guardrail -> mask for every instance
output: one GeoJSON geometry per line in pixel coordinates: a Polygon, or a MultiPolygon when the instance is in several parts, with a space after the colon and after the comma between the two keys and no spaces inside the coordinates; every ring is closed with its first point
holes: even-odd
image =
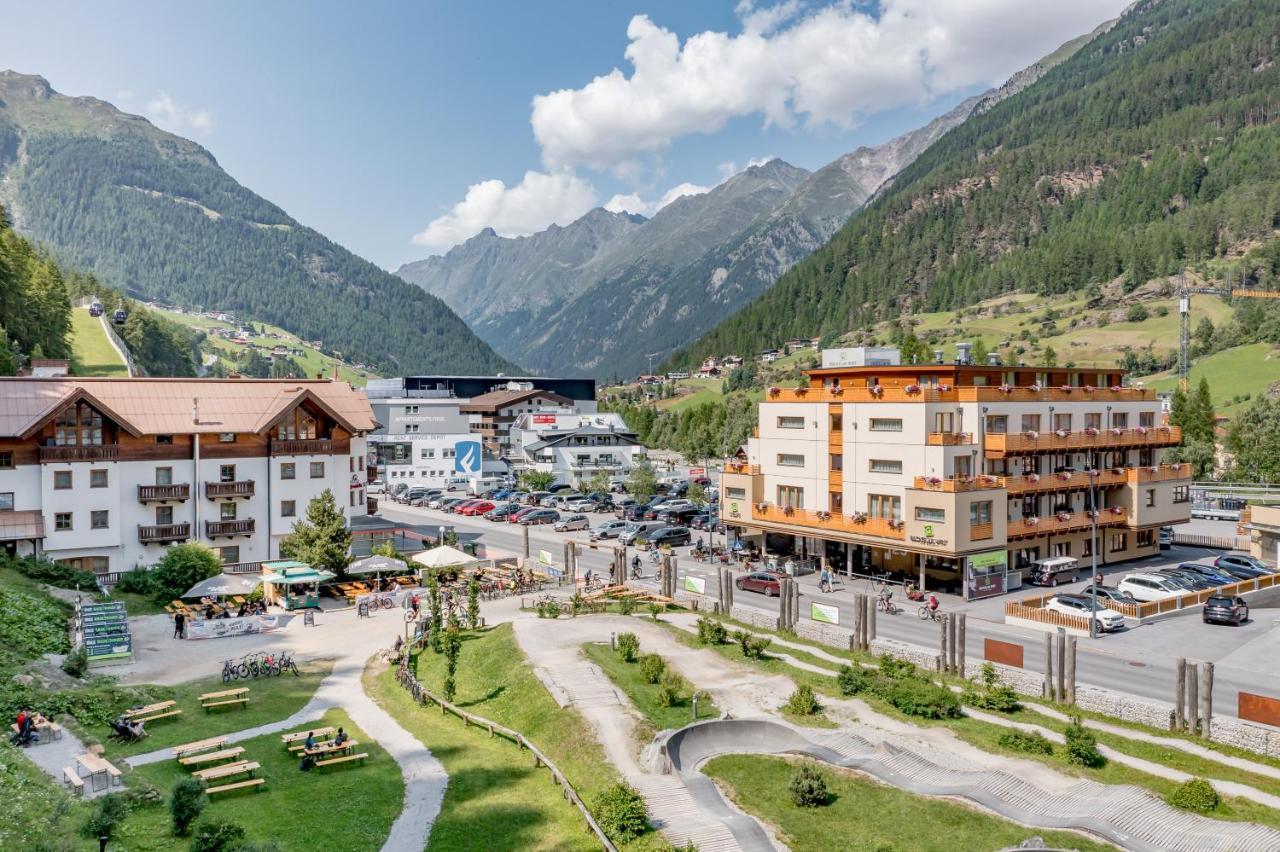
{"type": "Polygon", "coordinates": [[[487,730],[491,737],[496,734],[508,739],[522,749],[528,749],[535,757],[535,766],[546,766],[553,779],[562,789],[566,798],[575,805],[582,815],[589,830],[594,834],[607,852],[617,852],[616,848],[602,830],[574,787],[560,769],[539,749],[521,733],[464,710],[436,695],[424,687],[403,665],[397,672],[397,679],[419,704],[433,703],[439,706],[442,713],[451,713],[464,721],[464,725],[473,725],[487,730]]]}

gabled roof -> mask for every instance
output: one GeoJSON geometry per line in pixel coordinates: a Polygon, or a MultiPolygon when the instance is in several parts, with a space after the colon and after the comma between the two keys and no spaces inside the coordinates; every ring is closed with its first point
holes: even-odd
{"type": "Polygon", "coordinates": [[[346,430],[356,433],[371,431],[376,424],[365,394],[345,383],[327,380],[87,378],[59,377],[0,379],[0,437],[28,437],[69,404],[83,399],[132,435],[238,432],[247,434],[260,433],[301,401],[310,400],[346,430]]]}
{"type": "Polygon", "coordinates": [[[561,405],[573,405],[573,400],[553,392],[535,388],[530,390],[497,390],[474,397],[458,406],[460,413],[494,414],[501,409],[537,397],[541,397],[561,405]]]}

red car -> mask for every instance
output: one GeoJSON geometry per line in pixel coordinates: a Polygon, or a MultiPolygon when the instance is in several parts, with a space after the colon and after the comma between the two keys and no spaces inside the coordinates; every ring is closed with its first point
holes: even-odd
{"type": "Polygon", "coordinates": [[[513,523],[518,524],[523,516],[534,511],[536,511],[541,507],[535,506],[527,506],[509,515],[507,519],[509,523],[513,523]]]}
{"type": "Polygon", "coordinates": [[[477,500],[465,504],[458,510],[457,514],[465,516],[478,516],[490,511],[495,508],[495,504],[487,500],[477,500]]]}
{"type": "Polygon", "coordinates": [[[473,498],[462,501],[449,509],[450,513],[459,514],[463,514],[464,510],[483,501],[473,498]]]}
{"type": "Polygon", "coordinates": [[[751,591],[761,593],[767,596],[778,596],[780,592],[780,580],[783,575],[765,571],[758,571],[738,577],[735,581],[735,585],[738,590],[751,591]]]}

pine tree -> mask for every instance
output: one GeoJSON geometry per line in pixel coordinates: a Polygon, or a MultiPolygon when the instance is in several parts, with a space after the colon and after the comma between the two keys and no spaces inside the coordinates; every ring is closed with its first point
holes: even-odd
{"type": "Polygon", "coordinates": [[[306,563],[317,569],[330,571],[339,576],[344,576],[350,557],[351,533],[347,530],[345,518],[331,490],[326,490],[309,502],[306,519],[295,522],[292,531],[281,540],[280,551],[283,557],[306,563]]]}

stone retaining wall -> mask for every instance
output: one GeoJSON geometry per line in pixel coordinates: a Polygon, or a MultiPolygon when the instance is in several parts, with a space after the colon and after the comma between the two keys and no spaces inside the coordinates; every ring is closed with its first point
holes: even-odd
{"type": "Polygon", "coordinates": [[[752,607],[735,604],[730,609],[730,617],[735,620],[756,627],[774,631],[778,631],[778,619],[777,615],[752,607]]]}
{"type": "Polygon", "coordinates": [[[796,626],[796,635],[803,639],[846,651],[851,650],[853,646],[854,635],[852,631],[834,625],[808,620],[801,619],[796,626]]]}
{"type": "Polygon", "coordinates": [[[677,590],[673,598],[675,602],[696,612],[709,612],[713,611],[716,603],[714,599],[706,596],[681,590],[677,590]]]}

